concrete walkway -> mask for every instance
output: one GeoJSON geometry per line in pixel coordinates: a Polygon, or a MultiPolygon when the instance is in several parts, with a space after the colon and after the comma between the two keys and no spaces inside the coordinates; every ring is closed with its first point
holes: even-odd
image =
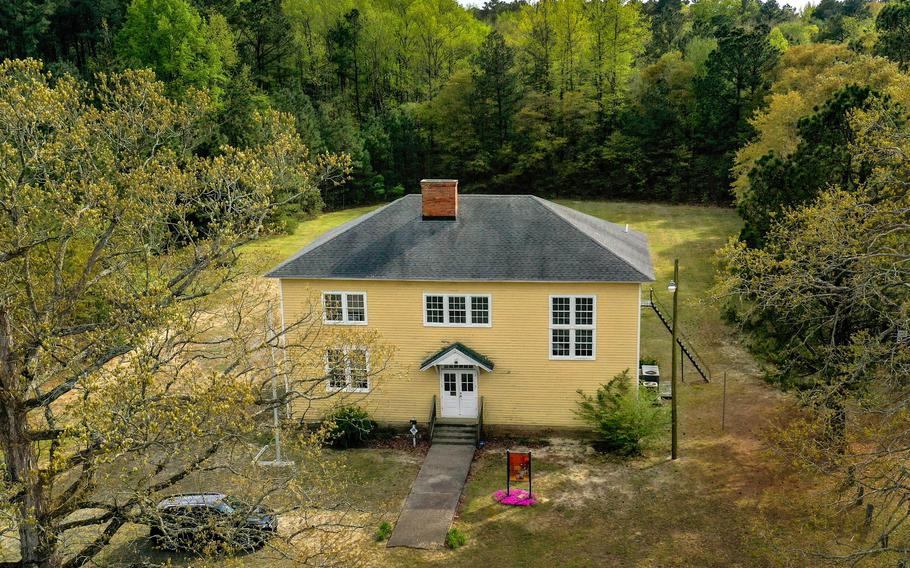
{"type": "Polygon", "coordinates": [[[428,549],[440,548],[444,545],[446,534],[451,526],[455,511],[469,471],[474,452],[474,446],[462,445],[433,444],[429,451],[407,498],[391,537],[388,543],[389,547],[406,547],[428,549]]]}

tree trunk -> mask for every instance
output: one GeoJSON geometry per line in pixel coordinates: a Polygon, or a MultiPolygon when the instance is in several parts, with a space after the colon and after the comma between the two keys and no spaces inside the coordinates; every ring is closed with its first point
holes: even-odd
{"type": "Polygon", "coordinates": [[[26,413],[8,404],[2,404],[0,408],[0,442],[4,456],[8,479],[19,492],[19,501],[17,505],[17,516],[20,544],[21,564],[26,567],[53,568],[60,565],[56,552],[57,537],[48,528],[47,508],[48,502],[44,484],[37,476],[38,465],[32,442],[28,439],[26,413]]]}
{"type": "Polygon", "coordinates": [[[51,568],[60,565],[56,556],[56,536],[46,530],[47,512],[47,497],[44,493],[44,482],[36,475],[38,471],[37,456],[28,434],[27,410],[22,402],[25,394],[20,382],[20,373],[16,370],[11,322],[6,306],[0,305],[0,444],[6,467],[6,480],[11,483],[18,494],[17,515],[20,543],[21,565],[28,567],[51,568]]]}

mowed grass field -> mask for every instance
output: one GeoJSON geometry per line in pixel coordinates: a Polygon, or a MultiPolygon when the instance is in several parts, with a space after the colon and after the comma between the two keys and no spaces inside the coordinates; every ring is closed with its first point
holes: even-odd
{"type": "MultiPolygon", "coordinates": [[[[669,440],[640,459],[622,461],[596,454],[582,441],[559,438],[532,440],[494,440],[477,454],[454,526],[467,535],[467,544],[458,550],[423,551],[387,548],[371,538],[381,520],[393,523],[420,465],[421,453],[390,449],[365,449],[333,453],[332,459],[345,462],[352,499],[351,512],[363,524],[340,544],[356,550],[355,558],[340,564],[385,567],[601,567],[605,566],[682,567],[824,566],[816,551],[827,550],[834,537],[845,535],[817,518],[817,482],[787,468],[767,449],[765,430],[792,411],[790,398],[762,382],[760,366],[739,346],[736,332],[722,323],[717,306],[706,299],[713,280],[714,251],[739,231],[740,221],[733,210],[711,207],[566,200],[562,204],[643,232],[649,237],[657,278],[653,288],[663,304],[671,304],[666,285],[672,274],[673,258],[680,258],[680,323],[714,372],[714,381],[706,385],[688,363],[680,393],[680,460],[669,461],[669,440]],[[494,503],[490,494],[504,486],[504,449],[528,444],[534,450],[534,490],[542,501],[532,508],[508,508],[494,503]],[[723,375],[727,373],[725,423],[722,429],[723,375]]],[[[244,248],[243,264],[256,278],[321,234],[374,208],[366,207],[328,213],[301,223],[292,235],[263,239],[244,248]]],[[[127,561],[139,554],[155,562],[171,561],[176,565],[213,565],[213,560],[168,555],[147,547],[144,527],[138,527],[116,538],[112,549],[101,560],[127,561]]],[[[641,354],[657,358],[665,377],[669,377],[670,335],[653,313],[643,311],[641,354]]],[[[297,563],[265,550],[222,564],[226,566],[281,567],[297,563]]],[[[274,286],[259,279],[258,285],[274,286]]]]}

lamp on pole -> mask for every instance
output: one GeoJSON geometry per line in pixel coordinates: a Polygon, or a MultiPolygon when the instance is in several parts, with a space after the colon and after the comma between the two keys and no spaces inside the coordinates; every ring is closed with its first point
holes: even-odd
{"type": "Polygon", "coordinates": [[[677,334],[678,299],[679,263],[678,258],[674,260],[674,275],[668,286],[668,290],[672,295],[672,321],[671,334],[672,338],[671,349],[672,356],[671,363],[671,459],[677,459],[678,440],[677,435],[677,334]]]}

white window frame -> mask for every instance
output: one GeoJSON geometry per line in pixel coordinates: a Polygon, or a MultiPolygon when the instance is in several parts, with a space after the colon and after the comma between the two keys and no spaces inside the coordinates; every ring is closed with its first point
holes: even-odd
{"type": "Polygon", "coordinates": [[[493,312],[492,297],[490,294],[475,293],[446,293],[424,292],[422,305],[423,311],[423,322],[425,327],[492,327],[492,316],[493,312]],[[465,299],[466,323],[450,323],[450,297],[461,297],[465,299]],[[428,297],[439,297],[443,297],[443,322],[429,322],[427,316],[427,301],[428,297]],[[472,298],[485,298],[487,301],[487,323],[473,323],[472,306],[472,298]]]}
{"type": "Polygon", "coordinates": [[[368,321],[368,310],[367,293],[363,291],[322,291],[322,319],[324,324],[329,325],[367,325],[368,321]],[[336,294],[341,295],[342,303],[342,320],[327,320],[326,297],[328,294],[336,294]],[[348,295],[361,295],[363,298],[363,303],[364,317],[363,321],[351,321],[349,318],[348,303],[348,295]]]}
{"type": "Polygon", "coordinates": [[[596,360],[596,352],[597,295],[579,295],[555,294],[548,297],[548,352],[550,360],[596,360]],[[570,303],[570,324],[553,324],[553,302],[555,298],[568,298],[570,303]],[[578,298],[592,299],[592,323],[582,325],[575,322],[576,315],[575,304],[578,298]],[[553,354],[553,330],[561,330],[569,330],[569,355],[561,356],[553,354]],[[591,330],[591,356],[574,356],[576,344],[576,330],[591,330]]]}
{"type": "Polygon", "coordinates": [[[371,391],[370,367],[370,350],[363,346],[355,345],[354,346],[332,347],[326,347],[325,354],[326,391],[333,392],[368,393],[371,391]],[[331,385],[331,367],[329,359],[329,350],[340,350],[343,352],[344,364],[345,387],[335,387],[331,385]],[[352,373],[352,369],[350,353],[356,350],[364,351],[365,363],[365,378],[368,385],[364,388],[356,388],[352,386],[354,379],[352,373]]]}

